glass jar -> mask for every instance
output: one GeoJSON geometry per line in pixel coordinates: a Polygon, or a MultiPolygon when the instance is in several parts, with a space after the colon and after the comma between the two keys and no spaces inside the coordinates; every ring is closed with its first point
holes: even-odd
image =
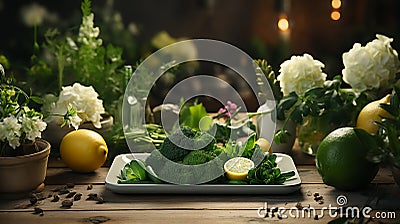
{"type": "Polygon", "coordinates": [[[309,155],[315,156],[320,143],[328,134],[340,126],[329,121],[327,115],[323,115],[318,117],[310,116],[306,117],[302,125],[299,126],[298,133],[298,138],[300,149],[305,153],[309,155]]]}

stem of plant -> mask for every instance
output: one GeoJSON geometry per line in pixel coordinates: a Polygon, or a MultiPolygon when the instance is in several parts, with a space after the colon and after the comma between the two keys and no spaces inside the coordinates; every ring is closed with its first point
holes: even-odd
{"type": "Polygon", "coordinates": [[[63,50],[61,46],[58,50],[57,60],[58,68],[58,78],[59,84],[58,82],[59,87],[59,91],[63,90],[62,89],[63,83],[63,75],[64,65],[63,60],[64,62],[63,54],[63,50]]]}
{"type": "Polygon", "coordinates": [[[39,49],[39,46],[37,40],[37,26],[36,23],[33,27],[33,40],[34,44],[33,42],[34,46],[33,46],[34,48],[34,52],[35,54],[38,53],[39,49]]]}

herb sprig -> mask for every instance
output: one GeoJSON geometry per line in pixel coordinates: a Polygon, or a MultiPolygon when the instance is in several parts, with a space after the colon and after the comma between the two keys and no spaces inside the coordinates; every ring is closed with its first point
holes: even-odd
{"type": "Polygon", "coordinates": [[[298,124],[302,123],[305,117],[310,116],[318,117],[324,115],[326,115],[329,122],[338,126],[349,125],[353,124],[358,113],[368,101],[367,95],[363,93],[358,93],[351,89],[345,89],[341,88],[342,80],[340,76],[336,76],[331,80],[325,81],[324,86],[310,89],[305,92],[304,96],[300,96],[293,92],[288,95],[283,97],[277,106],[277,118],[280,120],[284,120],[283,128],[276,133],[273,140],[278,144],[286,142],[288,137],[293,133],[288,133],[285,127],[288,121],[290,120],[298,124]]]}
{"type": "Polygon", "coordinates": [[[282,184],[288,179],[294,176],[296,172],[292,171],[291,171],[283,173],[281,171],[277,166],[276,160],[277,156],[274,154],[269,154],[264,157],[264,159],[260,165],[255,168],[251,169],[248,173],[247,178],[248,183],[251,184],[282,184]]]}

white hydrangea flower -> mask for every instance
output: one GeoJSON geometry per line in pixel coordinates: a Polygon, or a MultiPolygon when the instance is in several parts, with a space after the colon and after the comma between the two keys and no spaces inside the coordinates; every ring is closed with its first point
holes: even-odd
{"type": "Polygon", "coordinates": [[[343,54],[343,63],[345,67],[342,71],[344,82],[348,83],[352,88],[359,91],[385,89],[390,87],[395,80],[396,75],[400,70],[400,62],[398,58],[398,53],[392,48],[390,44],[393,40],[392,38],[377,34],[377,39],[370,42],[364,47],[359,43],[355,43],[350,51],[343,54]]]}
{"type": "Polygon", "coordinates": [[[78,114],[75,115],[70,117],[69,120],[70,118],[70,123],[75,129],[76,130],[78,129],[80,124],[81,124],[82,120],[78,115],[78,114]]]}
{"type": "Polygon", "coordinates": [[[98,99],[98,94],[92,86],[87,87],[82,85],[78,83],[76,83],[71,86],[63,87],[58,98],[58,100],[53,107],[50,107],[51,111],[50,112],[54,114],[66,114],[68,107],[71,106],[76,109],[78,118],[74,116],[70,118],[72,126],[76,128],[83,122],[92,122],[96,128],[101,128],[101,114],[105,113],[105,110],[103,106],[103,101],[100,99],[98,99]]]}
{"type": "Polygon", "coordinates": [[[0,141],[5,141],[7,140],[10,146],[14,149],[20,145],[21,128],[22,126],[19,122],[17,118],[15,116],[11,115],[11,116],[4,118],[0,123],[0,141]]]}
{"type": "Polygon", "coordinates": [[[22,130],[25,134],[26,132],[26,138],[29,140],[33,141],[37,138],[41,138],[41,132],[43,132],[46,128],[47,124],[43,121],[41,117],[37,116],[31,117],[27,117],[24,113],[23,116],[20,117],[19,120],[22,126],[22,130]]]}
{"type": "Polygon", "coordinates": [[[308,89],[316,87],[322,87],[327,75],[321,71],[325,66],[323,63],[317,60],[314,60],[312,56],[308,54],[304,54],[303,56],[293,56],[288,60],[284,62],[280,65],[279,75],[277,78],[280,82],[281,90],[285,96],[294,91],[297,95],[303,95],[308,89]]]}

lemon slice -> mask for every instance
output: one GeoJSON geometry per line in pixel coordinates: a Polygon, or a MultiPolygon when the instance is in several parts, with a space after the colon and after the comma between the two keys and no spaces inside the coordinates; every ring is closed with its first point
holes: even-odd
{"type": "Polygon", "coordinates": [[[272,154],[273,153],[272,148],[270,143],[267,139],[263,138],[259,138],[255,143],[255,144],[259,145],[261,150],[265,153],[268,152],[270,154],[272,154]]]}
{"type": "Polygon", "coordinates": [[[226,173],[227,178],[231,180],[246,180],[247,175],[249,170],[253,168],[254,168],[254,162],[249,159],[242,157],[236,157],[227,161],[224,165],[224,169],[226,173]]]}

